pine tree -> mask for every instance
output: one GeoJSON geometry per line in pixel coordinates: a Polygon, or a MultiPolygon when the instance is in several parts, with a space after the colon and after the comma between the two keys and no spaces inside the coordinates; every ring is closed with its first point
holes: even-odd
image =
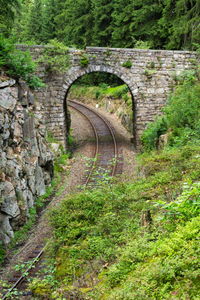
{"type": "Polygon", "coordinates": [[[133,1],[131,0],[123,0],[125,1],[119,0],[115,0],[114,6],[114,10],[112,14],[112,46],[117,47],[125,47],[130,48],[128,47],[133,47],[136,41],[134,37],[133,33],[131,29],[131,24],[134,22],[133,17],[133,1]]]}
{"type": "Polygon", "coordinates": [[[17,13],[19,13],[21,5],[19,0],[14,0],[10,1],[6,0],[0,0],[0,33],[4,34],[4,35],[8,36],[12,27],[13,23],[17,13]]]}
{"type": "Polygon", "coordinates": [[[12,39],[13,37],[16,41],[17,42],[27,42],[28,38],[28,25],[30,16],[30,12],[32,7],[32,0],[23,0],[21,4],[21,8],[20,13],[15,19],[15,21],[12,27],[12,32],[11,30],[12,39]]]}
{"type": "Polygon", "coordinates": [[[111,46],[112,34],[112,29],[113,31],[112,24],[112,14],[114,10],[114,6],[113,5],[114,1],[112,0],[93,0],[93,10],[92,8],[93,13],[94,23],[93,44],[96,46],[111,46]]]}
{"type": "Polygon", "coordinates": [[[44,4],[42,0],[34,0],[34,2],[31,8],[29,21],[27,26],[28,30],[28,39],[37,43],[40,43],[45,42],[44,25],[44,4]]]}
{"type": "Polygon", "coordinates": [[[165,0],[165,5],[163,11],[163,16],[161,22],[163,27],[167,33],[167,37],[166,48],[169,49],[191,49],[193,43],[200,43],[200,0],[175,0],[177,1],[169,0],[165,0]]]}
{"type": "Polygon", "coordinates": [[[67,0],[61,10],[60,9],[60,14],[55,17],[57,27],[56,31],[56,35],[60,41],[64,42],[66,45],[71,46],[83,47],[91,43],[92,35],[93,22],[91,12],[91,0],[78,0],[75,2],[72,0],[67,0]]]}

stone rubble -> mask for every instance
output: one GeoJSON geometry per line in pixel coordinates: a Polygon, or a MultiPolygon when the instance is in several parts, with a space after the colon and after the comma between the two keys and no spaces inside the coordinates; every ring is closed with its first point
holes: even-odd
{"type": "Polygon", "coordinates": [[[15,231],[26,222],[29,216],[29,211],[34,205],[35,199],[45,194],[46,188],[50,183],[53,175],[53,155],[49,149],[45,140],[45,134],[46,130],[43,116],[41,112],[43,109],[41,104],[36,101],[34,95],[23,81],[17,84],[14,79],[8,79],[0,82],[0,174],[0,241],[4,244],[8,244],[13,236],[15,231]]]}

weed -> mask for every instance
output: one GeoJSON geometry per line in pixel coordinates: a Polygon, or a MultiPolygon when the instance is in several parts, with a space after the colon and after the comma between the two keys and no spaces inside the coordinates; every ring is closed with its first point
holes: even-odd
{"type": "Polygon", "coordinates": [[[6,73],[10,76],[18,80],[20,78],[21,78],[26,81],[28,85],[32,88],[37,88],[44,87],[45,85],[40,78],[35,75],[34,74],[35,71],[37,66],[35,62],[33,62],[32,58],[29,52],[28,51],[26,52],[15,49],[14,45],[8,40],[4,38],[0,35],[0,66],[1,70],[3,68],[6,73]]]}
{"type": "Polygon", "coordinates": [[[129,60],[125,62],[121,65],[126,68],[131,68],[132,66],[132,62],[129,60]]]}
{"type": "Polygon", "coordinates": [[[151,79],[152,77],[156,72],[156,70],[150,69],[145,69],[144,74],[147,78],[151,79]]]}
{"type": "Polygon", "coordinates": [[[67,71],[70,65],[70,60],[68,52],[68,48],[63,44],[62,43],[57,41],[58,40],[51,40],[48,45],[47,45],[43,51],[43,53],[40,57],[38,61],[39,62],[44,64],[47,72],[54,72],[63,73],[67,71]]]}
{"type": "Polygon", "coordinates": [[[80,64],[82,68],[83,66],[83,68],[88,66],[89,62],[89,58],[88,55],[84,54],[82,54],[80,60],[80,64]]]}

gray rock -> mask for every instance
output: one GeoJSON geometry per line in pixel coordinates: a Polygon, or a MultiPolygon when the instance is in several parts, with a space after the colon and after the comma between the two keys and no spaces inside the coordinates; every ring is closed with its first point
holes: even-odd
{"type": "Polygon", "coordinates": [[[35,115],[34,112],[36,103],[33,107],[34,101],[34,96],[24,84],[18,94],[18,86],[12,87],[8,86],[0,88],[0,179],[0,238],[6,245],[13,236],[13,231],[19,229],[26,221],[29,216],[29,209],[34,206],[34,200],[45,193],[45,186],[50,183],[53,173],[53,156],[44,139],[46,130],[45,123],[43,116],[40,112],[42,106],[37,104],[39,112],[35,115]],[[22,103],[19,102],[19,95],[22,103]]]}
{"type": "Polygon", "coordinates": [[[28,209],[32,208],[34,205],[34,198],[32,193],[29,189],[27,192],[27,201],[28,209]]]}
{"type": "Polygon", "coordinates": [[[7,87],[8,86],[12,86],[17,82],[13,79],[9,79],[11,80],[1,81],[0,84],[0,88],[7,87]]]}
{"type": "Polygon", "coordinates": [[[32,92],[29,91],[28,94],[28,101],[29,105],[34,105],[35,101],[35,98],[32,92]]]}
{"type": "Polygon", "coordinates": [[[33,117],[28,117],[26,114],[25,116],[26,120],[24,121],[23,128],[23,136],[25,141],[29,141],[33,139],[35,134],[34,131],[34,121],[33,117]]]}
{"type": "Polygon", "coordinates": [[[14,187],[10,182],[6,181],[0,183],[0,193],[2,201],[1,205],[0,206],[0,211],[1,211],[12,217],[15,217],[19,215],[20,213],[19,207],[17,201],[16,195],[14,187]]]}
{"type": "Polygon", "coordinates": [[[0,240],[2,240],[4,244],[8,244],[10,242],[11,238],[15,237],[14,236],[14,233],[12,228],[10,224],[10,217],[6,215],[0,213],[0,240]]]}
{"type": "Polygon", "coordinates": [[[45,185],[44,178],[42,170],[43,169],[39,166],[37,166],[35,172],[35,184],[36,192],[38,197],[44,195],[46,191],[45,185]]]}
{"type": "Polygon", "coordinates": [[[3,89],[0,89],[0,107],[1,107],[5,109],[9,109],[7,110],[13,111],[13,110],[15,107],[17,100],[16,90],[12,89],[14,88],[7,87],[3,89]]]}

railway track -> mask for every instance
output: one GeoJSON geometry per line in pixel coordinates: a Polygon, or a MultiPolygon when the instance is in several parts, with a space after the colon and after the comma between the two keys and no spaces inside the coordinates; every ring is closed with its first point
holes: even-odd
{"type": "MultiPolygon", "coordinates": [[[[122,169],[122,162],[118,152],[117,145],[117,141],[115,137],[115,133],[113,128],[108,120],[107,120],[97,112],[86,105],[75,101],[68,101],[68,106],[77,111],[85,117],[88,121],[94,133],[95,141],[92,146],[93,148],[93,158],[89,170],[83,179],[83,185],[92,187],[100,182],[104,179],[105,175],[109,178],[117,174],[121,173],[122,169]]],[[[15,299],[12,294],[16,289],[21,290],[26,287],[26,279],[29,274],[31,274],[31,271],[36,264],[42,259],[44,251],[47,246],[41,245],[36,245],[35,249],[28,258],[31,262],[28,267],[24,270],[22,275],[19,271],[14,273],[9,281],[12,285],[0,299],[4,300],[7,299],[15,299]]],[[[24,297],[22,294],[22,299],[28,294],[24,292],[24,297]]]]}
{"type": "Polygon", "coordinates": [[[115,132],[109,121],[96,111],[92,109],[86,105],[75,101],[68,101],[68,106],[82,114],[89,122],[93,130],[96,142],[92,144],[94,154],[91,166],[89,171],[83,180],[83,185],[87,186],[91,186],[98,185],[98,182],[104,180],[104,177],[110,178],[120,173],[122,169],[122,161],[120,161],[117,144],[117,140],[115,136],[115,132]]]}

